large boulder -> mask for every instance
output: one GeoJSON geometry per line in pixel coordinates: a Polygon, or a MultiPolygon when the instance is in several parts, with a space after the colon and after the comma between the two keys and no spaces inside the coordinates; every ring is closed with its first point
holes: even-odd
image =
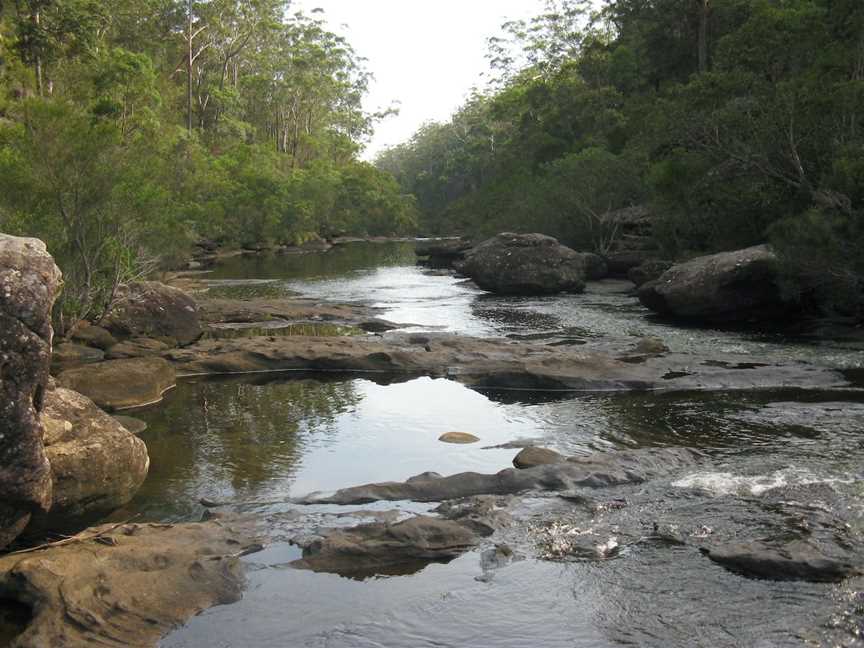
{"type": "Polygon", "coordinates": [[[62,372],[57,379],[61,386],[81,393],[94,401],[98,406],[111,410],[117,410],[146,405],[160,401],[164,392],[176,385],[176,374],[174,368],[162,358],[148,357],[108,361],[94,365],[72,369],[62,372]]]}
{"type": "Polygon", "coordinates": [[[495,293],[523,295],[552,294],[563,292],[583,292],[585,285],[585,260],[582,254],[562,245],[554,238],[540,234],[524,234],[502,233],[482,243],[470,251],[459,269],[482,289],[495,293]]]}
{"type": "Polygon", "coordinates": [[[50,507],[52,493],[52,485],[50,468],[43,445],[43,429],[39,417],[44,404],[44,394],[49,375],[52,342],[51,311],[61,283],[61,273],[40,240],[0,235],[0,548],[5,547],[24,529],[32,513],[50,507]]]}
{"type": "Polygon", "coordinates": [[[782,314],[788,305],[784,302],[778,284],[778,260],[771,248],[765,244],[741,250],[700,257],[672,267],[658,279],[644,284],[639,291],[639,299],[647,307],[661,314],[687,319],[717,322],[772,318],[782,314]]]}
{"type": "Polygon", "coordinates": [[[157,338],[172,345],[186,346],[197,340],[202,334],[197,303],[182,290],[156,282],[137,282],[123,288],[118,302],[105,319],[102,325],[113,335],[124,338],[135,337],[157,338]]]}
{"type": "Polygon", "coordinates": [[[113,418],[98,408],[91,400],[76,392],[60,387],[46,391],[45,408],[42,415],[45,432],[45,444],[53,478],[53,502],[49,513],[33,514],[32,525],[40,529],[64,529],[80,523],[87,523],[122,506],[131,500],[143,482],[148,472],[149,460],[145,444],[113,418]]]}

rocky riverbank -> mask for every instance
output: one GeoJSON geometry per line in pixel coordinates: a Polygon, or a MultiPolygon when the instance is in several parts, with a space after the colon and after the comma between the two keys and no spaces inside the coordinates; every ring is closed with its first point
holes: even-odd
{"type": "MultiPolygon", "coordinates": [[[[206,607],[238,600],[243,580],[239,558],[271,541],[290,541],[303,552],[291,567],[356,577],[416,572],[431,562],[447,562],[473,550],[482,556],[483,578],[526,557],[543,560],[608,560],[631,548],[647,546],[688,551],[737,574],[775,580],[838,582],[862,573],[861,538],[825,489],[775,490],[725,502],[723,507],[740,511],[733,523],[692,516],[681,501],[701,497],[698,480],[680,479],[705,464],[703,453],[680,447],[597,452],[572,457],[521,442],[513,445],[513,467],[490,473],[424,474],[402,481],[369,484],[285,499],[259,530],[251,523],[210,511],[206,524],[157,525],[129,522],[91,528],[60,542],[0,557],[0,593],[33,612],[13,645],[153,645],[165,632],[206,607]],[[641,486],[675,479],[686,496],[649,500],[641,486]],[[409,501],[423,513],[381,508],[390,501],[409,501]],[[638,512],[650,504],[655,519],[641,519],[638,512]],[[376,510],[358,512],[350,507],[371,505],[376,510]]],[[[31,507],[6,526],[10,539],[29,523],[30,535],[81,527],[128,503],[144,481],[150,464],[146,448],[123,424],[100,409],[119,410],[157,401],[178,381],[190,376],[294,371],[372,374],[396,382],[423,376],[449,379],[479,390],[536,390],[556,392],[747,392],[772,389],[827,390],[851,388],[847,375],[828,367],[796,361],[742,362],[741,354],[710,351],[691,353],[671,352],[660,339],[626,336],[593,340],[589,347],[532,339],[476,337],[424,330],[382,318],[380,310],[368,305],[330,303],[301,296],[234,299],[149,282],[128,287],[114,311],[99,325],[83,323],[55,354],[55,380],[48,379],[46,355],[31,395],[52,490],[40,509],[31,507]]],[[[588,260],[563,251],[562,264],[573,277],[587,271],[588,260]]],[[[714,261],[700,265],[698,285],[708,285],[703,273],[728,267],[714,261]]],[[[211,508],[242,509],[244,502],[205,502],[211,508]]],[[[719,279],[719,294],[741,273],[731,270],[731,280],[719,279]]],[[[669,281],[692,274],[672,268],[669,281]]],[[[186,276],[186,288],[205,288],[186,276]]]]}

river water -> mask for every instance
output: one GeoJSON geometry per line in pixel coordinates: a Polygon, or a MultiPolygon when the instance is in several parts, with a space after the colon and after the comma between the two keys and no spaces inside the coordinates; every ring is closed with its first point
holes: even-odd
{"type": "MultiPolygon", "coordinates": [[[[200,498],[238,503],[231,510],[259,515],[276,541],[265,551],[248,557],[249,587],[242,602],[209,610],[164,640],[167,647],[470,647],[743,646],[854,645],[859,582],[835,584],[757,580],[734,574],[713,563],[692,547],[639,542],[640,529],[663,526],[689,533],[715,533],[728,539],[758,526],[773,529],[758,497],[779,486],[817,484],[829,491],[830,504],[855,531],[861,527],[864,395],[855,390],[828,393],[796,391],[698,394],[555,394],[531,392],[478,393],[444,379],[291,374],[185,380],[162,403],[135,413],[151,426],[142,434],[151,455],[148,481],[123,515],[138,514],[149,520],[184,521],[201,519],[200,498]],[[601,497],[630,502],[627,510],[600,526],[598,540],[632,538],[626,549],[606,559],[540,560],[532,534],[514,528],[505,539],[521,559],[498,569],[490,568],[481,548],[445,565],[433,564],[412,573],[359,580],[289,568],[301,552],[288,542],[298,519],[287,498],[375,481],[402,480],[419,473],[496,472],[508,466],[517,450],[487,448],[525,438],[571,455],[631,448],[692,447],[704,453],[699,465],[651,482],[605,490],[601,497]],[[436,439],[447,431],[470,431],[482,440],[471,447],[446,445],[436,439]]],[[[533,299],[489,297],[461,279],[416,267],[411,243],[346,245],[312,256],[234,257],[206,276],[215,295],[258,296],[297,294],[320,301],[357,302],[381,308],[381,317],[430,330],[542,340],[551,343],[626,348],[643,335],[661,336],[674,351],[735,353],[743,363],[777,359],[811,361],[847,369],[864,367],[864,353],[853,339],[827,342],[744,332],[677,328],[651,320],[621,281],[591,285],[585,295],[533,299]]],[[[361,507],[310,507],[304,511],[326,526],[345,525],[343,514],[358,509],[425,511],[430,507],[405,502],[361,507]]],[[[549,501],[539,498],[523,503],[541,518],[549,501]]]]}

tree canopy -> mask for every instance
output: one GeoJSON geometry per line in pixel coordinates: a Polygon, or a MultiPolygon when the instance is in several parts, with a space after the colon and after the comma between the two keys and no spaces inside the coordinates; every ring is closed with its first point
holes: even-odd
{"type": "Polygon", "coordinates": [[[490,63],[499,74],[497,83],[471,97],[447,123],[426,124],[411,140],[380,155],[377,166],[394,174],[405,191],[416,195],[424,231],[488,234],[504,229],[545,231],[576,247],[601,249],[605,242],[591,226],[603,212],[639,204],[651,205],[656,216],[655,232],[670,257],[734,248],[770,241],[801,265],[830,267],[829,276],[854,280],[864,272],[862,213],[864,172],[864,4],[856,0],[608,0],[599,11],[583,0],[548,0],[545,10],[531,21],[505,23],[502,35],[490,41],[490,63]]]}
{"type": "Polygon", "coordinates": [[[118,282],[180,257],[195,238],[217,238],[228,244],[297,243],[330,234],[393,234],[411,230],[415,222],[415,204],[386,173],[357,158],[379,115],[365,113],[361,103],[371,75],[345,38],[329,30],[320,12],[296,13],[287,0],[0,0],[0,230],[44,238],[68,277],[63,305],[76,316],[104,307],[118,282]]]}

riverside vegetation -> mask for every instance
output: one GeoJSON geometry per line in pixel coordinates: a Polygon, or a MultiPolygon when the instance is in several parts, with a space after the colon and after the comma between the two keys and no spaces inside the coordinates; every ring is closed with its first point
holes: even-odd
{"type": "Polygon", "coordinates": [[[411,141],[366,164],[356,157],[377,118],[360,106],[368,76],[358,55],[314,11],[306,16],[280,0],[0,1],[0,451],[0,646],[179,645],[494,645],[691,646],[696,636],[712,645],[857,645],[864,630],[864,512],[861,507],[862,344],[859,306],[861,153],[859,99],[864,68],[864,10],[851,0],[610,0],[601,7],[578,0],[549,0],[535,20],[507,24],[489,46],[496,83],[473,96],[448,124],[427,124],[411,141]],[[417,232],[466,234],[459,239],[388,240],[417,232]]]}

